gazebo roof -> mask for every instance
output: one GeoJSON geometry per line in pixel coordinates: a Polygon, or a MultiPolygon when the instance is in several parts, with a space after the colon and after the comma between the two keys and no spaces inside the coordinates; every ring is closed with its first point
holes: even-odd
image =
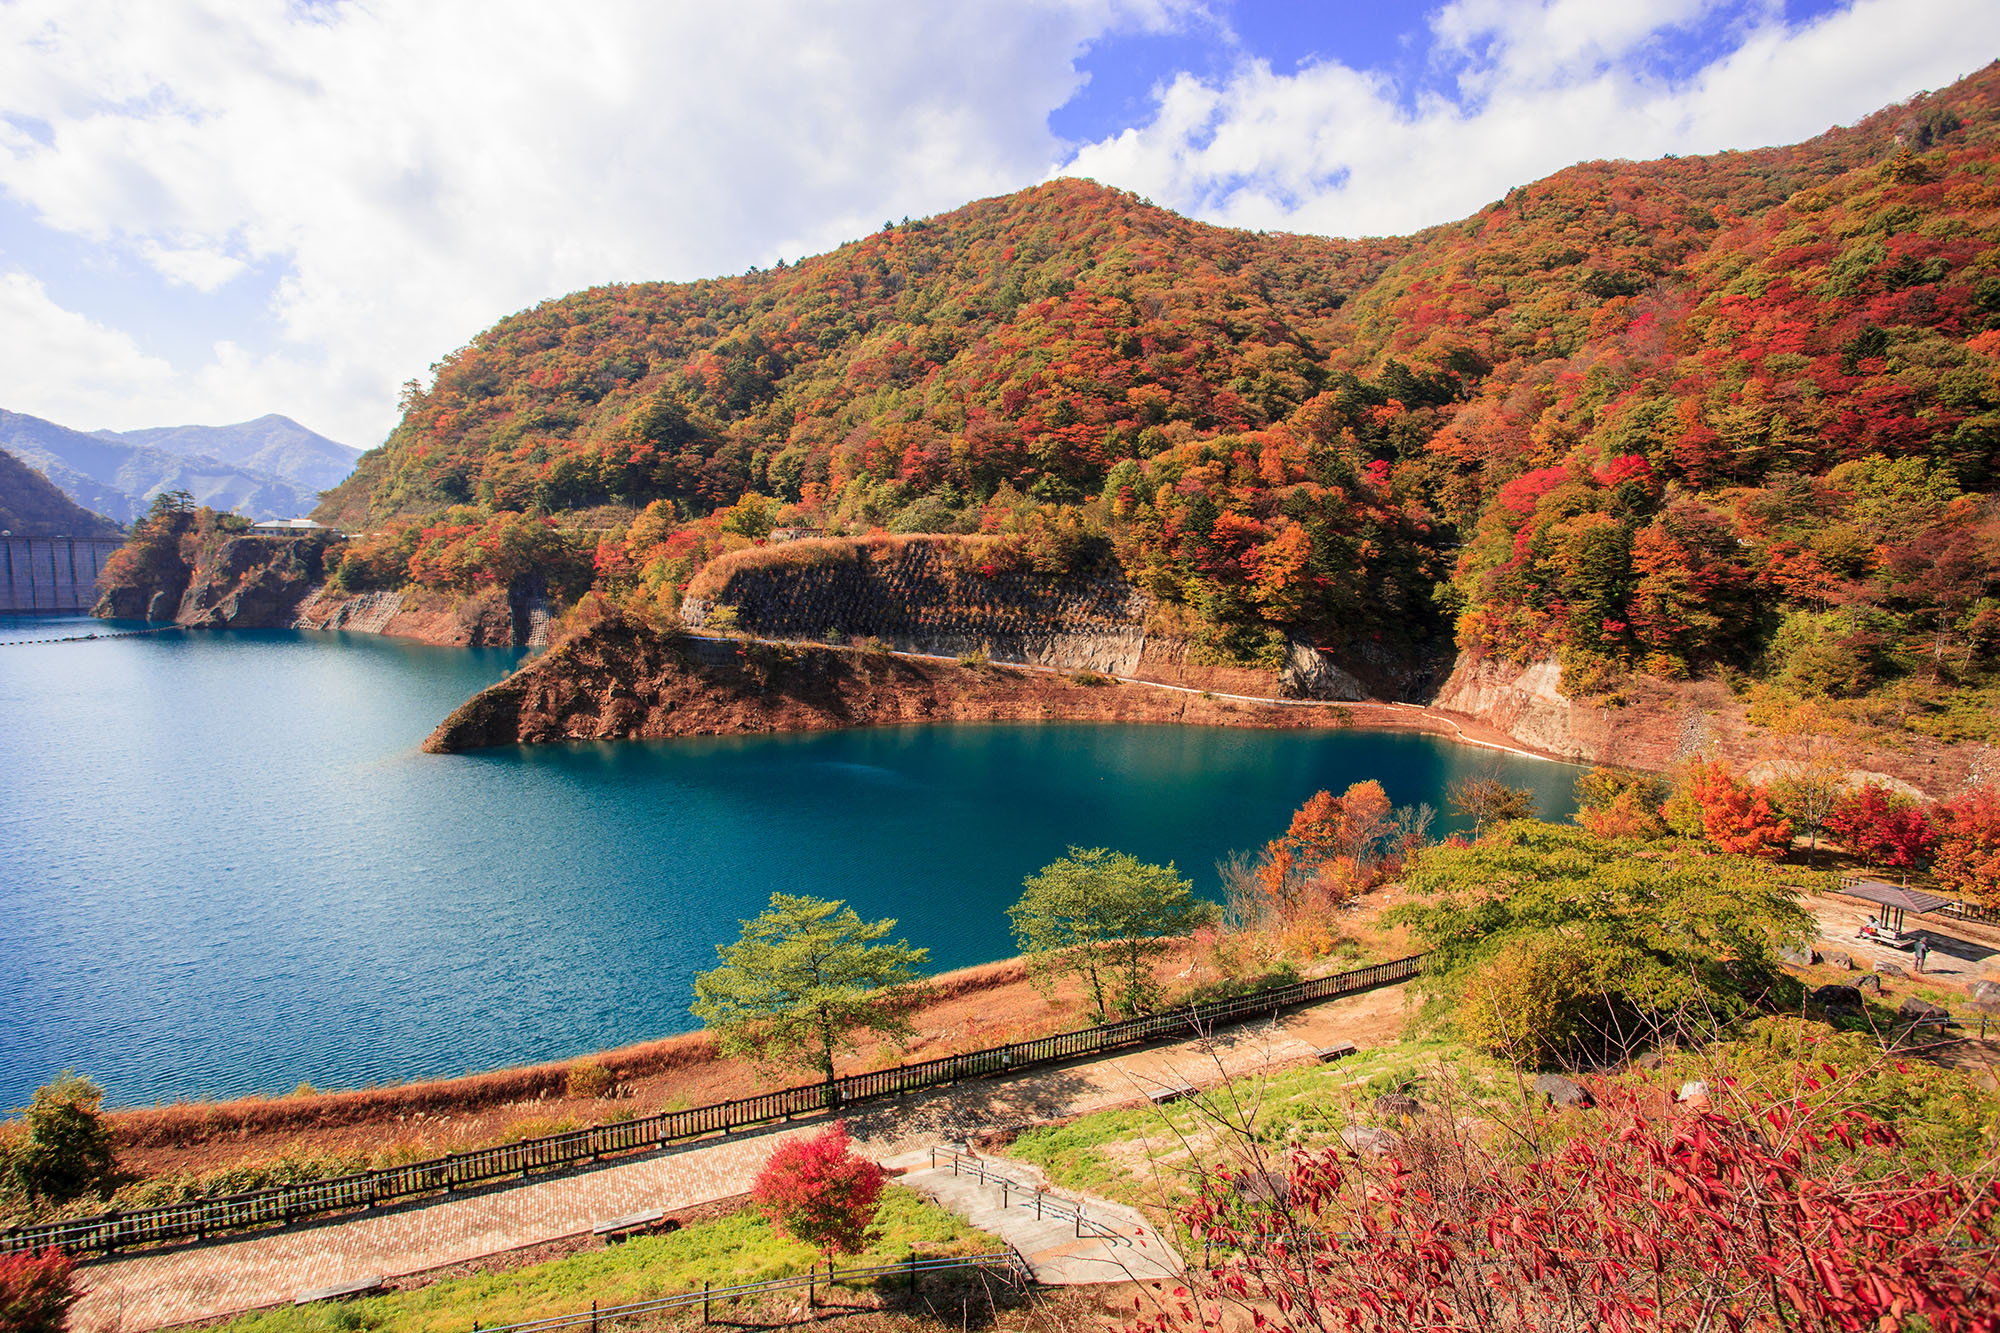
{"type": "Polygon", "coordinates": [[[1949,905],[1952,900],[1932,893],[1904,888],[1884,882],[1871,880],[1848,883],[1841,888],[1843,893],[1888,907],[1919,913],[1928,913],[1949,905]]]}

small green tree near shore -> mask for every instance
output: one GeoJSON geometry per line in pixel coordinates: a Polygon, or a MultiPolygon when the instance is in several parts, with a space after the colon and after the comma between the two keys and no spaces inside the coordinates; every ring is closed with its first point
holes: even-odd
{"type": "Polygon", "coordinates": [[[103,1093],[92,1081],[66,1070],[55,1081],[38,1089],[23,1115],[27,1131],[0,1160],[9,1184],[30,1199],[62,1204],[90,1192],[108,1196],[114,1182],[115,1163],[110,1134],[100,1115],[103,1093]]]}
{"type": "Polygon", "coordinates": [[[836,1055],[850,1048],[854,1034],[866,1030],[897,1039],[909,1034],[909,1014],[921,996],[915,984],[928,960],[928,950],[883,941],[896,924],[892,918],[868,923],[842,902],[774,892],[766,911],[744,925],[738,942],[717,948],[722,964],[696,976],[693,1012],[715,1033],[723,1053],[816,1071],[831,1083],[836,1055]]]}
{"type": "Polygon", "coordinates": [[[1180,877],[1173,865],[1144,864],[1127,853],[1071,847],[1068,855],[1024,880],[1026,892],[1008,912],[1031,975],[1046,989],[1065,973],[1080,976],[1087,985],[1096,1018],[1103,1021],[1112,1006],[1106,988],[1115,987],[1115,1006],[1128,1014],[1141,1013],[1158,1002],[1158,988],[1151,975],[1151,962],[1165,950],[1167,938],[1185,934],[1217,917],[1214,907],[1193,897],[1191,882],[1180,877]]]}

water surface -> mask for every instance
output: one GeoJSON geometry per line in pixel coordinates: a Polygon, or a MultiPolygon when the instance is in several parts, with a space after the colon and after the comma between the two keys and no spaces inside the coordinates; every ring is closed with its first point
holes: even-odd
{"type": "MultiPolygon", "coordinates": [[[[1112,847],[1177,866],[1213,895],[1216,858],[1275,836],[1311,792],[1374,776],[1397,802],[1433,802],[1449,780],[1497,762],[1493,754],[1412,734],[1076,724],[959,726],[509,749],[430,757],[415,748],[446,712],[518,663],[515,651],[436,648],[372,636],[282,631],[177,631],[99,642],[20,646],[15,640],[109,628],[84,619],[0,621],[0,813],[0,1107],[17,1105],[64,1066],[91,1074],[118,1103],[370,1084],[558,1058],[689,1029],[690,978],[776,890],[849,900],[867,917],[893,916],[940,970],[1013,953],[1004,913],[1027,876],[1074,845],[1112,847]]],[[[1573,768],[1500,756],[1500,775],[1567,813],[1573,768]]]]}

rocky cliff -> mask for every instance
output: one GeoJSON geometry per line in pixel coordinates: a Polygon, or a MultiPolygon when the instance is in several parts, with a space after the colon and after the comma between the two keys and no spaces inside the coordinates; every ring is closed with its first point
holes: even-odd
{"type": "MultiPolygon", "coordinates": [[[[1526,664],[1463,655],[1432,705],[1433,711],[1483,724],[1535,751],[1578,762],[1663,772],[1688,756],[1720,757],[1739,771],[1759,772],[1770,767],[1780,748],[1772,733],[1750,720],[1748,704],[1715,680],[1675,682],[1635,676],[1612,701],[1576,699],[1563,692],[1560,667],[1552,658],[1526,664]]],[[[1856,780],[1884,780],[1930,798],[1946,797],[2000,776],[2000,752],[1990,746],[1942,743],[1907,731],[1875,734],[1858,728],[1849,746],[1856,780]]]]}
{"type": "Polygon", "coordinates": [[[1346,711],[1334,704],[1263,707],[1185,692],[1118,684],[1090,675],[1074,678],[998,665],[916,661],[866,649],[760,644],[663,632],[609,612],[600,621],[558,644],[541,658],[462,705],[424,743],[435,754],[506,744],[820,729],[921,722],[1096,720],[1294,727],[1343,725],[1346,711]]]}
{"type": "Polygon", "coordinates": [[[107,575],[106,586],[93,612],[97,617],[172,622],[191,627],[238,628],[300,628],[382,634],[450,646],[545,646],[550,618],[546,599],[533,589],[484,589],[469,595],[414,589],[344,595],[324,582],[332,536],[272,537],[195,530],[170,540],[143,534],[126,548],[134,557],[107,575]]]}
{"type": "Polygon", "coordinates": [[[695,579],[680,610],[690,628],[734,630],[765,639],[849,643],[873,641],[894,651],[947,657],[982,656],[995,661],[1136,678],[1224,691],[1336,700],[1360,700],[1367,693],[1356,676],[1310,645],[1293,643],[1281,668],[1265,671],[1207,665],[1187,635],[1162,626],[1154,600],[1130,583],[1112,561],[1051,571],[1037,568],[1006,538],[928,536],[908,538],[811,540],[739,552],[716,561],[695,579]]]}

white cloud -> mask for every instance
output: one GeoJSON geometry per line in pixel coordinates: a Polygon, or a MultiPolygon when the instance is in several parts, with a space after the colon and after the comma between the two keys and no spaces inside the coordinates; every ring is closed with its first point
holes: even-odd
{"type": "Polygon", "coordinates": [[[145,353],[131,336],[57,304],[39,279],[19,271],[0,272],[0,344],[8,353],[0,362],[0,407],[37,416],[77,429],[123,429],[198,422],[216,424],[244,420],[331,392],[357,393],[367,379],[336,356],[308,363],[276,354],[255,354],[226,340],[213,345],[208,363],[193,374],[184,374],[163,358],[145,353]]]}
{"type": "Polygon", "coordinates": [[[149,265],[176,284],[192,287],[203,292],[211,292],[243,273],[248,267],[243,261],[211,249],[200,247],[174,248],[149,239],[141,242],[141,253],[149,265]]]}
{"type": "Polygon", "coordinates": [[[145,355],[129,336],[96,323],[53,302],[40,280],[19,271],[0,274],[0,343],[8,352],[0,361],[0,405],[85,430],[109,424],[98,419],[102,401],[123,397],[153,399],[173,392],[176,374],[167,361],[145,355]]]}
{"type": "MultiPolygon", "coordinates": [[[[507,312],[600,281],[703,277],[819,250],[874,230],[885,218],[936,211],[1036,180],[1061,150],[1045,119],[1078,85],[1072,62],[1089,40],[1110,29],[1169,25],[1187,0],[997,0],[949,7],[874,0],[831,6],[748,0],[729,5],[622,0],[557,5],[535,0],[297,6],[274,0],[20,0],[0,6],[0,184],[52,227],[126,250],[171,280],[207,291],[271,260],[286,272],[271,300],[286,342],[276,375],[300,396],[268,405],[361,444],[379,440],[393,420],[396,386],[507,312]]],[[[199,373],[210,384],[245,368],[218,360],[199,373]]]]}
{"type": "Polygon", "coordinates": [[[1543,0],[1455,0],[1431,20],[1441,71],[1456,81],[1460,100],[1427,95],[1410,108],[1383,79],[1327,61],[1284,75],[1253,61],[1214,83],[1184,74],[1162,89],[1153,121],[1079,150],[1061,169],[1138,191],[1168,206],[1231,225],[1343,235],[1397,234],[1467,215],[1513,187],[1584,159],[1699,153],[1798,141],[1976,69],[2000,50],[2000,9],[1986,0],[1864,0],[1800,29],[1785,26],[1780,7],[1767,3],[1736,19],[1717,18],[1715,0],[1543,0]],[[1649,76],[1647,56],[1662,29],[1734,21],[1736,42],[1727,54],[1678,85],[1649,76]]]}

